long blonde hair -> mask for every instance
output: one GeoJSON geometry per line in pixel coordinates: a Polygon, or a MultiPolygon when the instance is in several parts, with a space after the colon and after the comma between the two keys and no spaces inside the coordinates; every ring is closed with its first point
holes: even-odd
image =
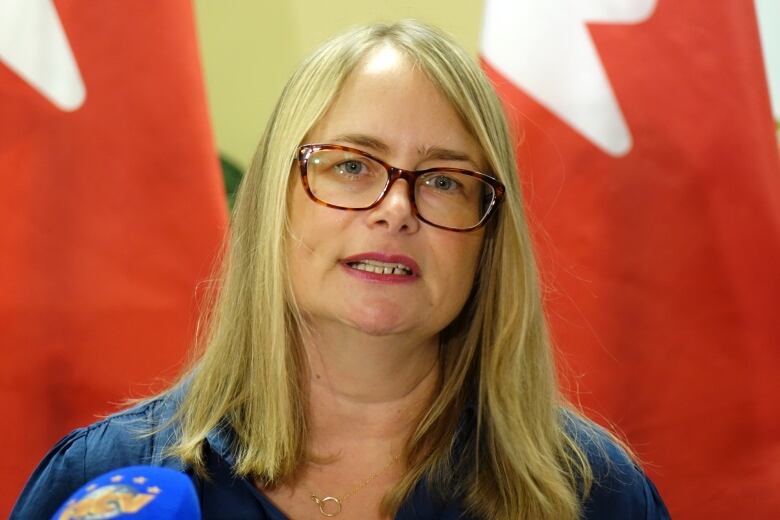
{"type": "Polygon", "coordinates": [[[307,370],[300,339],[301,319],[292,299],[286,256],[289,241],[288,200],[291,167],[297,147],[333,101],[345,79],[367,53],[381,44],[389,44],[404,52],[447,97],[481,147],[492,173],[507,186],[507,198],[487,231],[475,287],[459,318],[441,333],[441,388],[411,436],[404,455],[408,470],[384,498],[381,511],[391,516],[421,478],[445,496],[459,497],[467,509],[480,517],[494,519],[576,519],[593,477],[586,455],[563,423],[577,413],[569,411],[558,390],[529,235],[522,208],[512,141],[498,98],[478,66],[455,42],[434,28],[412,21],[359,28],[325,43],[299,67],[286,86],[271,117],[237,197],[220,279],[201,339],[202,353],[186,376],[187,392],[177,414],[181,435],[172,451],[186,463],[203,473],[202,444],[210,430],[227,423],[236,434],[236,473],[273,485],[290,480],[307,456],[307,370]],[[474,410],[473,429],[458,427],[467,407],[474,410]]]}

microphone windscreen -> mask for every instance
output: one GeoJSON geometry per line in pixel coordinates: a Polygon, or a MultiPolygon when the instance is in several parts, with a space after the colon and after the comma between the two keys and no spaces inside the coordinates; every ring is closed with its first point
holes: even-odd
{"type": "Polygon", "coordinates": [[[196,493],[193,484],[187,475],[170,469],[152,466],[132,466],[111,471],[92,480],[77,490],[60,508],[51,520],[85,520],[122,518],[126,517],[130,520],[145,520],[149,519],[164,520],[200,520],[201,516],[196,493]]]}

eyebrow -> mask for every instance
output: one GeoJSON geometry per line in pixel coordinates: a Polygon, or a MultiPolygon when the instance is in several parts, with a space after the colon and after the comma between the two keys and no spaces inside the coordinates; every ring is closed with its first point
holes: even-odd
{"type": "Polygon", "coordinates": [[[328,141],[332,141],[343,142],[351,144],[370,148],[374,151],[378,151],[384,153],[389,153],[389,146],[380,140],[371,136],[364,134],[356,134],[343,134],[335,137],[328,141]]]}
{"type": "Polygon", "coordinates": [[[419,154],[425,158],[455,161],[465,161],[470,162],[476,165],[469,155],[463,152],[439,147],[428,147],[417,150],[419,154]]]}
{"type": "MultiPolygon", "coordinates": [[[[418,153],[423,160],[437,159],[440,160],[469,162],[475,166],[479,165],[473,158],[464,152],[436,146],[418,147],[418,153]]],[[[373,151],[388,154],[391,148],[381,140],[366,134],[353,133],[335,136],[331,141],[342,142],[369,148],[373,151]]]]}

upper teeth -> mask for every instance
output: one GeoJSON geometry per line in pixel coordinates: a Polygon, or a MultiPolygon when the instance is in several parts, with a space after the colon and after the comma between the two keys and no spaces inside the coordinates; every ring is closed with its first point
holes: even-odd
{"type": "Polygon", "coordinates": [[[352,268],[369,272],[380,274],[410,275],[412,271],[408,266],[398,263],[389,263],[370,260],[359,260],[361,261],[351,262],[349,264],[352,268]]]}

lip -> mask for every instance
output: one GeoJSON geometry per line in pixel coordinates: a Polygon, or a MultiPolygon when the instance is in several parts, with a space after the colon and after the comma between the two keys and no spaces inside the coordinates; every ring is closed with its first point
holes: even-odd
{"type": "Polygon", "coordinates": [[[420,269],[418,264],[409,256],[398,254],[392,254],[377,252],[364,252],[347,257],[340,260],[341,264],[349,274],[367,280],[396,283],[407,283],[417,280],[420,276],[420,269]],[[388,275],[358,270],[350,267],[348,263],[360,261],[361,260],[371,260],[388,263],[398,263],[403,264],[411,269],[412,272],[410,276],[388,275]]]}

